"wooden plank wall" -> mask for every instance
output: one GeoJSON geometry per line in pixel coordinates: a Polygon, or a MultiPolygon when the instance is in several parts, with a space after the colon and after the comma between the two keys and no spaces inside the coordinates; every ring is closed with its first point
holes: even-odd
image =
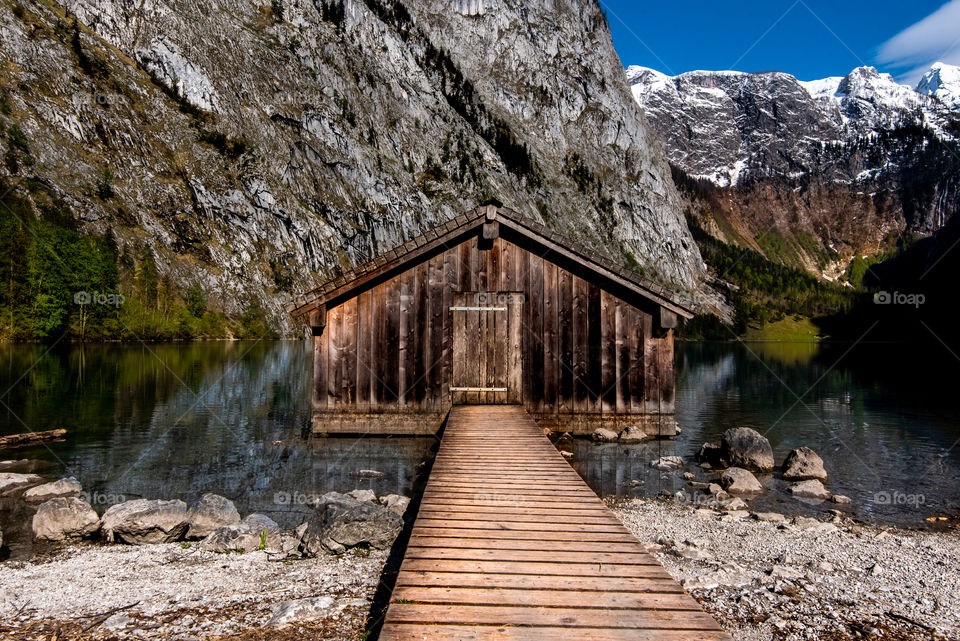
{"type": "MultiPolygon", "coordinates": [[[[325,330],[315,339],[314,406],[317,410],[352,409],[363,411],[403,410],[444,411],[450,406],[449,386],[452,375],[452,319],[449,309],[456,291],[507,291],[523,293],[522,326],[511,328],[510,344],[523,346],[522,380],[510,381],[531,413],[541,415],[616,415],[673,413],[673,333],[655,337],[652,317],[575,274],[502,238],[494,239],[492,249],[482,251],[475,236],[419,265],[327,311],[325,330]]],[[[510,400],[518,400],[512,390],[510,400]]]]}

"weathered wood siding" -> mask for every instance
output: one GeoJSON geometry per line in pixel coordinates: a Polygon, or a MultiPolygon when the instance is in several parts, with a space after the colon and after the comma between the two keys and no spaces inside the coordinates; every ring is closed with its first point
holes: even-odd
{"type": "Polygon", "coordinates": [[[452,315],[449,310],[456,292],[520,292],[522,296],[521,380],[510,381],[522,403],[536,417],[660,415],[673,413],[673,335],[669,329],[656,334],[653,316],[555,263],[503,238],[493,239],[491,248],[482,250],[476,235],[408,270],[326,310],[326,327],[315,339],[315,410],[442,412],[451,406],[450,382],[453,374],[452,315]]]}

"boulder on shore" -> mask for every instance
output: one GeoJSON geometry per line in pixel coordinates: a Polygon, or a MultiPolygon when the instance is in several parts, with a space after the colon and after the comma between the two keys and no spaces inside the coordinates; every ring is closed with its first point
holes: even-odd
{"type": "Polygon", "coordinates": [[[91,506],[85,502],[75,497],[58,497],[45,502],[40,505],[32,521],[32,527],[35,539],[53,541],[61,541],[92,536],[99,528],[100,519],[91,506]]]}
{"type": "Polygon", "coordinates": [[[831,492],[825,488],[822,482],[814,479],[814,480],[801,481],[790,486],[787,490],[795,497],[825,500],[831,498],[831,492]]]}
{"type": "Polygon", "coordinates": [[[189,524],[186,504],[179,500],[159,500],[137,499],[112,506],[105,511],[100,522],[103,535],[108,542],[121,541],[134,545],[175,542],[186,534],[189,524]]]}
{"type": "Polygon", "coordinates": [[[206,537],[219,527],[240,523],[241,517],[233,502],[226,498],[212,493],[206,493],[198,501],[191,505],[187,513],[187,519],[189,523],[187,538],[194,539],[202,539],[206,537]]]}
{"type": "Polygon", "coordinates": [[[265,625],[269,627],[280,627],[295,623],[310,621],[325,618],[336,611],[336,600],[331,596],[319,596],[321,597],[307,598],[282,602],[274,607],[271,617],[265,625]]]}
{"type": "Polygon", "coordinates": [[[23,497],[27,502],[41,502],[60,497],[78,497],[82,492],[82,485],[73,477],[66,478],[32,487],[25,491],[23,497]]]}
{"type": "Polygon", "coordinates": [[[763,486],[750,471],[742,468],[732,467],[726,470],[721,474],[720,481],[721,486],[731,495],[757,494],[763,491],[763,486]]]}
{"type": "Polygon", "coordinates": [[[618,432],[601,427],[596,429],[591,435],[591,439],[596,442],[614,442],[618,440],[618,432]]]}
{"type": "Polygon", "coordinates": [[[360,501],[376,502],[376,495],[372,490],[368,489],[355,489],[347,492],[347,494],[360,501]]]}
{"type": "Polygon", "coordinates": [[[379,503],[394,512],[402,516],[406,511],[411,501],[412,500],[408,497],[396,494],[390,494],[379,498],[379,503]]]}
{"type": "Polygon", "coordinates": [[[400,515],[385,507],[368,502],[358,500],[345,494],[330,492],[322,497],[309,521],[301,542],[301,546],[305,555],[314,556],[323,553],[339,554],[350,548],[365,544],[377,549],[385,549],[391,546],[403,527],[403,521],[400,515]]]}
{"type": "MultiPolygon", "coordinates": [[[[244,520],[237,524],[221,526],[213,531],[199,543],[200,548],[204,550],[218,553],[237,552],[251,552],[261,549],[278,549],[283,547],[283,541],[278,528],[272,528],[259,519],[244,520]]],[[[265,518],[260,515],[250,515],[265,518]]]]}
{"type": "Polygon", "coordinates": [[[791,450],[787,456],[782,466],[783,478],[790,481],[801,481],[814,479],[824,482],[828,481],[822,458],[815,451],[808,447],[804,446],[791,450]]]}
{"type": "Polygon", "coordinates": [[[722,438],[720,448],[721,458],[727,467],[738,467],[755,472],[769,472],[773,470],[775,463],[772,447],[769,441],[755,430],[745,427],[727,429],[722,438]]]}

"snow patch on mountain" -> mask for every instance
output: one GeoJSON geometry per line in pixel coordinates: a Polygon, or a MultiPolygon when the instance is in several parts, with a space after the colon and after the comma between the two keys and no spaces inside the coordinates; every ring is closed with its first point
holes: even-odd
{"type": "Polygon", "coordinates": [[[923,95],[932,96],[951,109],[960,110],[960,67],[937,62],[923,76],[917,86],[916,91],[923,95]]]}

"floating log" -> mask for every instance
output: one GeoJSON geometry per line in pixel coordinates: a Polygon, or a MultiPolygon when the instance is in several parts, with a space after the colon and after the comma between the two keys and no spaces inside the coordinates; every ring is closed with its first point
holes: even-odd
{"type": "Polygon", "coordinates": [[[59,429],[37,432],[31,432],[4,436],[0,436],[0,448],[16,447],[33,444],[39,442],[64,438],[67,433],[67,429],[59,428],[59,429]]]}

